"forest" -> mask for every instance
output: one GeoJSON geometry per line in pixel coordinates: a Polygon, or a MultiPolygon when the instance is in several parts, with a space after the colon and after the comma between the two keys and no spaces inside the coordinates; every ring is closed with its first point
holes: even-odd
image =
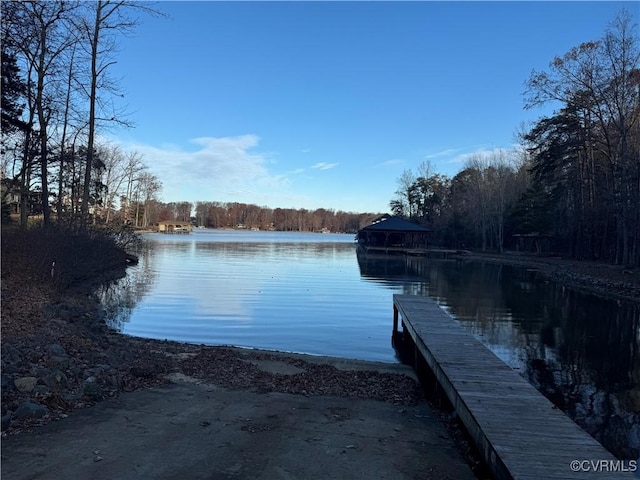
{"type": "MultiPolygon", "coordinates": [[[[389,202],[391,212],[432,228],[432,241],[440,246],[501,252],[508,248],[640,266],[640,51],[637,28],[630,13],[623,9],[599,38],[585,42],[552,59],[544,71],[533,71],[525,83],[524,108],[552,105],[555,113],[519,128],[514,147],[471,156],[461,171],[451,178],[435,171],[434,165],[424,161],[415,172],[407,169],[397,180],[396,196],[389,202]]],[[[237,202],[162,202],[162,185],[140,154],[103,141],[109,129],[132,126],[118,102],[124,88],[108,74],[118,55],[117,39],[134,31],[140,15],[163,16],[145,2],[100,0],[95,2],[29,1],[5,1],[2,10],[2,219],[26,227],[35,219],[45,228],[62,225],[82,229],[92,225],[128,225],[144,229],[162,220],[180,220],[211,228],[253,228],[293,231],[354,232],[380,214],[264,207],[237,202]]]]}
{"type": "Polygon", "coordinates": [[[462,170],[452,178],[437,173],[429,162],[424,162],[416,172],[407,169],[397,180],[397,192],[389,204],[392,212],[432,228],[434,243],[445,246],[503,252],[505,248],[568,256],[578,259],[597,259],[617,264],[640,266],[640,53],[637,28],[628,12],[622,10],[600,39],[585,42],[552,60],[547,71],[533,71],[526,83],[525,104],[528,109],[547,104],[559,105],[552,116],[542,118],[518,132],[515,148],[470,156],[462,170]]]}

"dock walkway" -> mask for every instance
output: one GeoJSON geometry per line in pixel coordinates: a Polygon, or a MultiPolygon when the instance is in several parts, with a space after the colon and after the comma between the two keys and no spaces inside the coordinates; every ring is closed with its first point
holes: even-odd
{"type": "Polygon", "coordinates": [[[394,334],[398,331],[398,321],[401,316],[403,332],[414,340],[416,355],[421,355],[429,366],[471,437],[487,465],[497,479],[535,480],[546,479],[609,479],[634,478],[633,463],[616,460],[607,450],[494,354],[428,297],[408,295],[393,295],[394,315],[393,324],[394,334]]]}

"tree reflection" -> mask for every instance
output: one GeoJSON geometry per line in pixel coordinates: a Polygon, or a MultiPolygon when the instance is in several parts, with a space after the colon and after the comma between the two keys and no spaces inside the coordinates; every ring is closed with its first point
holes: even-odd
{"type": "Polygon", "coordinates": [[[102,305],[106,314],[106,322],[107,326],[119,332],[123,332],[124,324],[129,321],[132,312],[137,303],[141,300],[148,291],[154,279],[153,261],[154,256],[149,254],[148,249],[141,251],[139,264],[129,267],[125,276],[117,281],[110,284],[101,286],[97,289],[96,294],[102,305]]]}

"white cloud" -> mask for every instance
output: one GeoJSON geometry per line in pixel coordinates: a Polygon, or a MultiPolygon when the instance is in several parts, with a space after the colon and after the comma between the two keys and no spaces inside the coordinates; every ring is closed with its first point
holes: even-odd
{"type": "Polygon", "coordinates": [[[475,150],[470,152],[457,155],[446,163],[465,164],[469,160],[474,157],[479,157],[485,159],[491,157],[496,157],[505,155],[509,150],[501,147],[487,148],[484,146],[478,146],[475,150]]]}
{"type": "Polygon", "coordinates": [[[270,198],[277,196],[280,191],[285,196],[290,183],[286,175],[275,175],[267,169],[268,159],[264,153],[255,152],[260,139],[254,135],[244,135],[235,137],[199,137],[189,141],[196,146],[196,150],[190,151],[174,146],[156,146],[140,144],[122,145],[124,149],[141,153],[149,170],[159,178],[163,185],[161,196],[166,201],[191,200],[241,201],[236,197],[240,191],[245,198],[261,198],[267,190],[270,198]]]}
{"type": "Polygon", "coordinates": [[[326,170],[336,167],[340,163],[333,163],[319,162],[310,167],[313,169],[326,170]]]}
{"type": "Polygon", "coordinates": [[[431,154],[429,154],[425,155],[425,159],[432,159],[450,156],[455,154],[460,150],[458,149],[450,148],[431,154]]]}
{"type": "Polygon", "coordinates": [[[397,159],[393,158],[395,159],[386,160],[374,166],[379,168],[383,167],[394,167],[405,164],[405,161],[401,159],[397,159]]]}

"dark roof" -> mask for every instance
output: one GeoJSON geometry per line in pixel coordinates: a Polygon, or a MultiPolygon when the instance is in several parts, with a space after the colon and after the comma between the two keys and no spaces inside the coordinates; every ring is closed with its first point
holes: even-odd
{"type": "Polygon", "coordinates": [[[422,232],[430,232],[431,230],[425,227],[407,221],[397,216],[387,216],[389,217],[384,217],[376,221],[370,225],[361,229],[364,231],[392,231],[413,232],[417,233],[422,232]]]}

